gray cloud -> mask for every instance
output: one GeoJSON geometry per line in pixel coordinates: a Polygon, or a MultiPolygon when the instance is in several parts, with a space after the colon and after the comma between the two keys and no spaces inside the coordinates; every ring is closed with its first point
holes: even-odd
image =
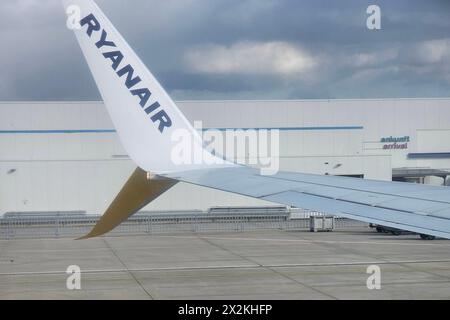
{"type": "Polygon", "coordinates": [[[228,47],[221,45],[205,45],[193,48],[185,53],[185,59],[187,68],[194,72],[209,74],[221,73],[222,74],[241,74],[282,75],[286,76],[304,73],[314,68],[318,63],[318,59],[313,57],[300,48],[285,42],[252,42],[246,41],[234,43],[228,47]]]}
{"type": "MultiPolygon", "coordinates": [[[[144,0],[97,0],[98,3],[146,64],[176,99],[279,99],[300,98],[429,97],[450,95],[450,21],[448,17],[450,2],[443,0],[421,1],[417,0],[375,1],[382,9],[382,31],[370,31],[366,29],[366,7],[374,1],[354,1],[234,0],[221,1],[193,0],[174,1],[144,0]]],[[[65,16],[59,0],[19,0],[0,2],[0,59],[0,100],[94,100],[100,97],[74,37],[65,26],[65,16]]]]}

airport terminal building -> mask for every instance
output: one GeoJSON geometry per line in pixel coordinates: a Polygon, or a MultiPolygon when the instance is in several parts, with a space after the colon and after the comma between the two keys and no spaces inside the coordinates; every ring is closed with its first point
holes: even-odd
{"type": "MultiPolygon", "coordinates": [[[[293,100],[271,101],[181,101],[177,104],[191,122],[202,120],[204,128],[229,129],[279,129],[280,170],[322,174],[351,176],[371,179],[409,181],[442,185],[450,185],[450,137],[450,98],[430,99],[293,100]]],[[[5,102],[0,104],[0,215],[9,212],[81,211],[101,215],[136,167],[124,151],[105,108],[102,102],[5,102]]],[[[271,203],[196,186],[180,183],[142,210],[149,211],[184,210],[205,210],[214,206],[265,206],[271,203]]]]}

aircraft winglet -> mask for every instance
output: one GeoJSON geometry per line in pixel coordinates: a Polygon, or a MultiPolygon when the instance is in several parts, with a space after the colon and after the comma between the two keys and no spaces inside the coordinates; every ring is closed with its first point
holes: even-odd
{"type": "Polygon", "coordinates": [[[177,180],[167,179],[147,179],[147,173],[138,167],[131,176],[95,226],[88,234],[78,239],[85,239],[100,236],[110,231],[124,221],[130,216],[135,213],[150,202],[169,189],[178,182],[177,180]]]}
{"type": "Polygon", "coordinates": [[[74,32],[120,139],[127,153],[140,168],[158,174],[197,169],[196,168],[231,166],[235,164],[220,160],[203,148],[203,142],[198,132],[194,129],[159,83],[95,3],[91,0],[63,0],[64,7],[71,20],[75,19],[71,24],[74,32]],[[196,163],[177,163],[172,160],[174,133],[188,135],[192,142],[192,154],[200,154],[203,161],[196,163]]]}

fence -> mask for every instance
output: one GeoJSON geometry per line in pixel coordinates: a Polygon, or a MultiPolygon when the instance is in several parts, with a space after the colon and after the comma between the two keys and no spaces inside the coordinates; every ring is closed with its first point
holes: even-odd
{"type": "MultiPolygon", "coordinates": [[[[309,230],[309,212],[305,211],[294,216],[287,208],[272,209],[256,208],[214,208],[206,212],[199,211],[183,212],[143,212],[135,214],[112,231],[107,235],[158,234],[177,233],[226,232],[237,232],[268,229],[293,230],[309,230]]],[[[0,239],[23,238],[40,238],[77,237],[88,233],[97,222],[101,216],[86,215],[79,212],[73,213],[50,213],[28,214],[10,213],[3,216],[0,220],[0,239]]],[[[367,226],[366,223],[343,218],[336,218],[334,228],[338,229],[367,226]]],[[[310,212],[310,215],[317,215],[317,212],[310,212]]]]}

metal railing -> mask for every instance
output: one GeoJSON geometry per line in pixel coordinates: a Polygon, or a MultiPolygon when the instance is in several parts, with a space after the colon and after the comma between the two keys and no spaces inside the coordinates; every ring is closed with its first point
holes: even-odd
{"type": "MultiPolygon", "coordinates": [[[[132,216],[107,235],[160,234],[177,233],[224,232],[237,232],[268,229],[295,230],[309,230],[309,215],[315,215],[319,213],[305,211],[296,218],[291,218],[291,212],[286,208],[270,209],[269,208],[225,208],[210,210],[206,212],[196,211],[140,212],[132,216]]],[[[23,238],[40,238],[77,237],[88,233],[100,218],[100,216],[88,215],[81,212],[41,213],[37,214],[17,213],[7,213],[0,220],[0,239],[23,238]]],[[[369,224],[343,218],[336,218],[335,228],[339,229],[355,227],[365,227],[369,224]]]]}

